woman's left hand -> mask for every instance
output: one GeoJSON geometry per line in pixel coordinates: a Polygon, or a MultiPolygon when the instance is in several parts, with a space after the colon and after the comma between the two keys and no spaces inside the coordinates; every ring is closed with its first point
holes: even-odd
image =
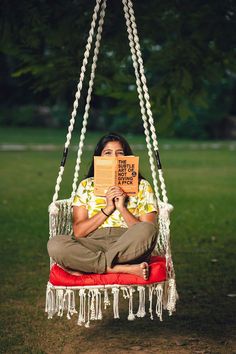
{"type": "Polygon", "coordinates": [[[120,211],[125,207],[125,203],[127,196],[127,194],[119,187],[117,187],[117,195],[114,199],[115,206],[118,211],[120,211]]]}

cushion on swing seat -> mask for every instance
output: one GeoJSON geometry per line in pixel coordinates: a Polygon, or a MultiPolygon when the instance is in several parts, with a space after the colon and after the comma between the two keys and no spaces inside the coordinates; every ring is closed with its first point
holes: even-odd
{"type": "Polygon", "coordinates": [[[78,286],[115,285],[113,284],[122,285],[145,285],[165,281],[166,279],[166,262],[165,257],[156,256],[152,256],[149,265],[149,270],[150,274],[148,280],[145,280],[138,276],[130,274],[125,273],[89,274],[85,274],[81,276],[72,275],[64,270],[56,264],[53,265],[50,272],[49,282],[55,286],[78,286]]]}

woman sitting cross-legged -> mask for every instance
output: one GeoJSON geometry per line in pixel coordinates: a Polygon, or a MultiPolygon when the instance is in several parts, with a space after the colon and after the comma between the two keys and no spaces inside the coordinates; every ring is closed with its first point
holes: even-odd
{"type": "MultiPolygon", "coordinates": [[[[57,264],[73,274],[78,275],[85,273],[125,273],[134,274],[147,280],[149,276],[149,268],[148,264],[152,252],[155,246],[158,232],[156,219],[158,210],[156,199],[152,189],[149,183],[139,175],[139,187],[137,195],[128,197],[120,187],[115,186],[111,186],[108,190],[105,197],[97,197],[94,193],[94,162],[92,161],[87,177],[79,185],[73,204],[73,237],[68,236],[58,235],[49,240],[48,245],[48,253],[57,264]]],[[[108,156],[112,157],[116,156],[133,155],[132,151],[127,141],[121,136],[115,133],[111,133],[101,138],[95,149],[94,156],[108,156]]]]}

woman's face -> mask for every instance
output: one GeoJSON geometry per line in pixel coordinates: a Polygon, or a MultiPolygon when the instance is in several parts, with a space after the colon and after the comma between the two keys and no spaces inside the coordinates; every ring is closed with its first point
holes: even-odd
{"type": "Polygon", "coordinates": [[[101,153],[101,156],[115,157],[118,156],[124,156],[124,151],[122,146],[120,142],[118,141],[111,141],[107,143],[101,153]]]}

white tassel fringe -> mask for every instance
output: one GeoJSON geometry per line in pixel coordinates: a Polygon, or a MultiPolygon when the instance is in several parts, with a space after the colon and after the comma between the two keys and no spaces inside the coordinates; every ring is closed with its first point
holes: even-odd
{"type": "MultiPolygon", "coordinates": [[[[56,314],[61,318],[66,310],[66,318],[70,319],[73,314],[77,313],[75,306],[75,291],[78,290],[79,298],[78,325],[88,327],[90,327],[90,321],[96,320],[100,320],[103,318],[102,311],[102,293],[104,297],[104,308],[106,309],[110,304],[108,293],[109,289],[113,295],[113,314],[115,319],[120,318],[119,313],[119,293],[121,288],[124,299],[129,299],[129,307],[128,320],[132,321],[136,318],[143,318],[146,314],[145,304],[146,292],[146,286],[113,286],[110,288],[95,288],[91,287],[85,288],[57,288],[48,283],[46,294],[46,300],[45,311],[50,319],[56,314]],[[139,304],[137,313],[134,313],[134,300],[133,295],[136,289],[137,289],[139,296],[139,304]]],[[[178,295],[175,286],[175,279],[170,279],[162,283],[148,285],[149,294],[148,294],[150,319],[153,320],[153,308],[154,306],[156,315],[162,322],[162,313],[163,309],[167,310],[170,316],[174,310],[175,312],[175,306],[178,295]]]]}

